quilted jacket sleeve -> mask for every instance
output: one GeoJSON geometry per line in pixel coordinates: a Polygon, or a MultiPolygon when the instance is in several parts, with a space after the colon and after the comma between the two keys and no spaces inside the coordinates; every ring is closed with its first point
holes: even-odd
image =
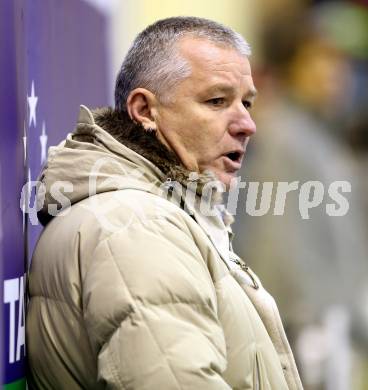
{"type": "Polygon", "coordinates": [[[83,303],[85,319],[92,347],[98,356],[98,373],[100,383],[109,389],[231,389],[221,376],[226,368],[226,348],[222,329],[217,317],[216,296],[206,264],[189,232],[165,220],[157,219],[137,223],[112,235],[98,244],[84,282],[83,303]]]}

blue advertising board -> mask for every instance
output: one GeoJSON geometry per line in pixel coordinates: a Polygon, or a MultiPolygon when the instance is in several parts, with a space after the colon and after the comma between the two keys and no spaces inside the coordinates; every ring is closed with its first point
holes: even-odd
{"type": "Polygon", "coordinates": [[[46,158],[48,147],[59,143],[74,127],[80,104],[93,107],[106,105],[109,101],[108,92],[108,81],[107,22],[106,16],[85,1],[65,0],[61,2],[56,0],[5,0],[0,3],[0,72],[1,76],[0,105],[1,131],[2,139],[0,143],[0,274],[1,280],[0,295],[2,306],[0,348],[1,383],[4,389],[25,389],[26,343],[25,338],[26,276],[33,249],[41,230],[37,220],[27,212],[27,203],[34,203],[31,195],[20,200],[22,188],[29,191],[33,188],[26,182],[35,181],[46,158]]]}

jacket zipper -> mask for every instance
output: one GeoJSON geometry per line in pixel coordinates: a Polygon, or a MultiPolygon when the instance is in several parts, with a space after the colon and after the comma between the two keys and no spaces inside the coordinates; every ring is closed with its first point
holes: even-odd
{"type": "Polygon", "coordinates": [[[231,261],[235,262],[236,264],[240,266],[241,269],[251,278],[253,285],[252,287],[255,289],[259,289],[259,285],[253,276],[249,269],[249,265],[248,267],[245,263],[239,261],[238,259],[231,258],[231,261]]]}

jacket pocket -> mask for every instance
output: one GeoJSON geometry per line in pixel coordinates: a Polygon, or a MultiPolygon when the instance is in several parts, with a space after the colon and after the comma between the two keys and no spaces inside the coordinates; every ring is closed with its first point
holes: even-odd
{"type": "Polygon", "coordinates": [[[263,363],[262,354],[257,351],[256,352],[254,362],[254,375],[253,386],[254,390],[272,390],[268,380],[266,371],[263,363]]]}
{"type": "Polygon", "coordinates": [[[256,351],[254,363],[254,368],[253,372],[254,372],[253,386],[254,390],[261,390],[261,389],[260,385],[261,381],[260,371],[258,354],[256,351]]]}

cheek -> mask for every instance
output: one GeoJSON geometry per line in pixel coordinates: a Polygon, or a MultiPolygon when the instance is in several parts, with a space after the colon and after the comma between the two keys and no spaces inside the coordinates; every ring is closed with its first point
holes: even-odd
{"type": "Polygon", "coordinates": [[[177,108],[161,116],[161,124],[171,135],[171,137],[175,137],[188,151],[194,154],[199,161],[208,161],[219,153],[224,146],[224,141],[226,140],[227,118],[222,111],[211,111],[201,105],[196,105],[184,104],[179,106],[184,108],[177,108]]]}
{"type": "Polygon", "coordinates": [[[180,121],[177,122],[177,130],[183,141],[183,142],[193,150],[201,150],[210,142],[213,126],[210,120],[202,115],[201,116],[201,112],[187,112],[187,114],[183,114],[180,121]]]}

